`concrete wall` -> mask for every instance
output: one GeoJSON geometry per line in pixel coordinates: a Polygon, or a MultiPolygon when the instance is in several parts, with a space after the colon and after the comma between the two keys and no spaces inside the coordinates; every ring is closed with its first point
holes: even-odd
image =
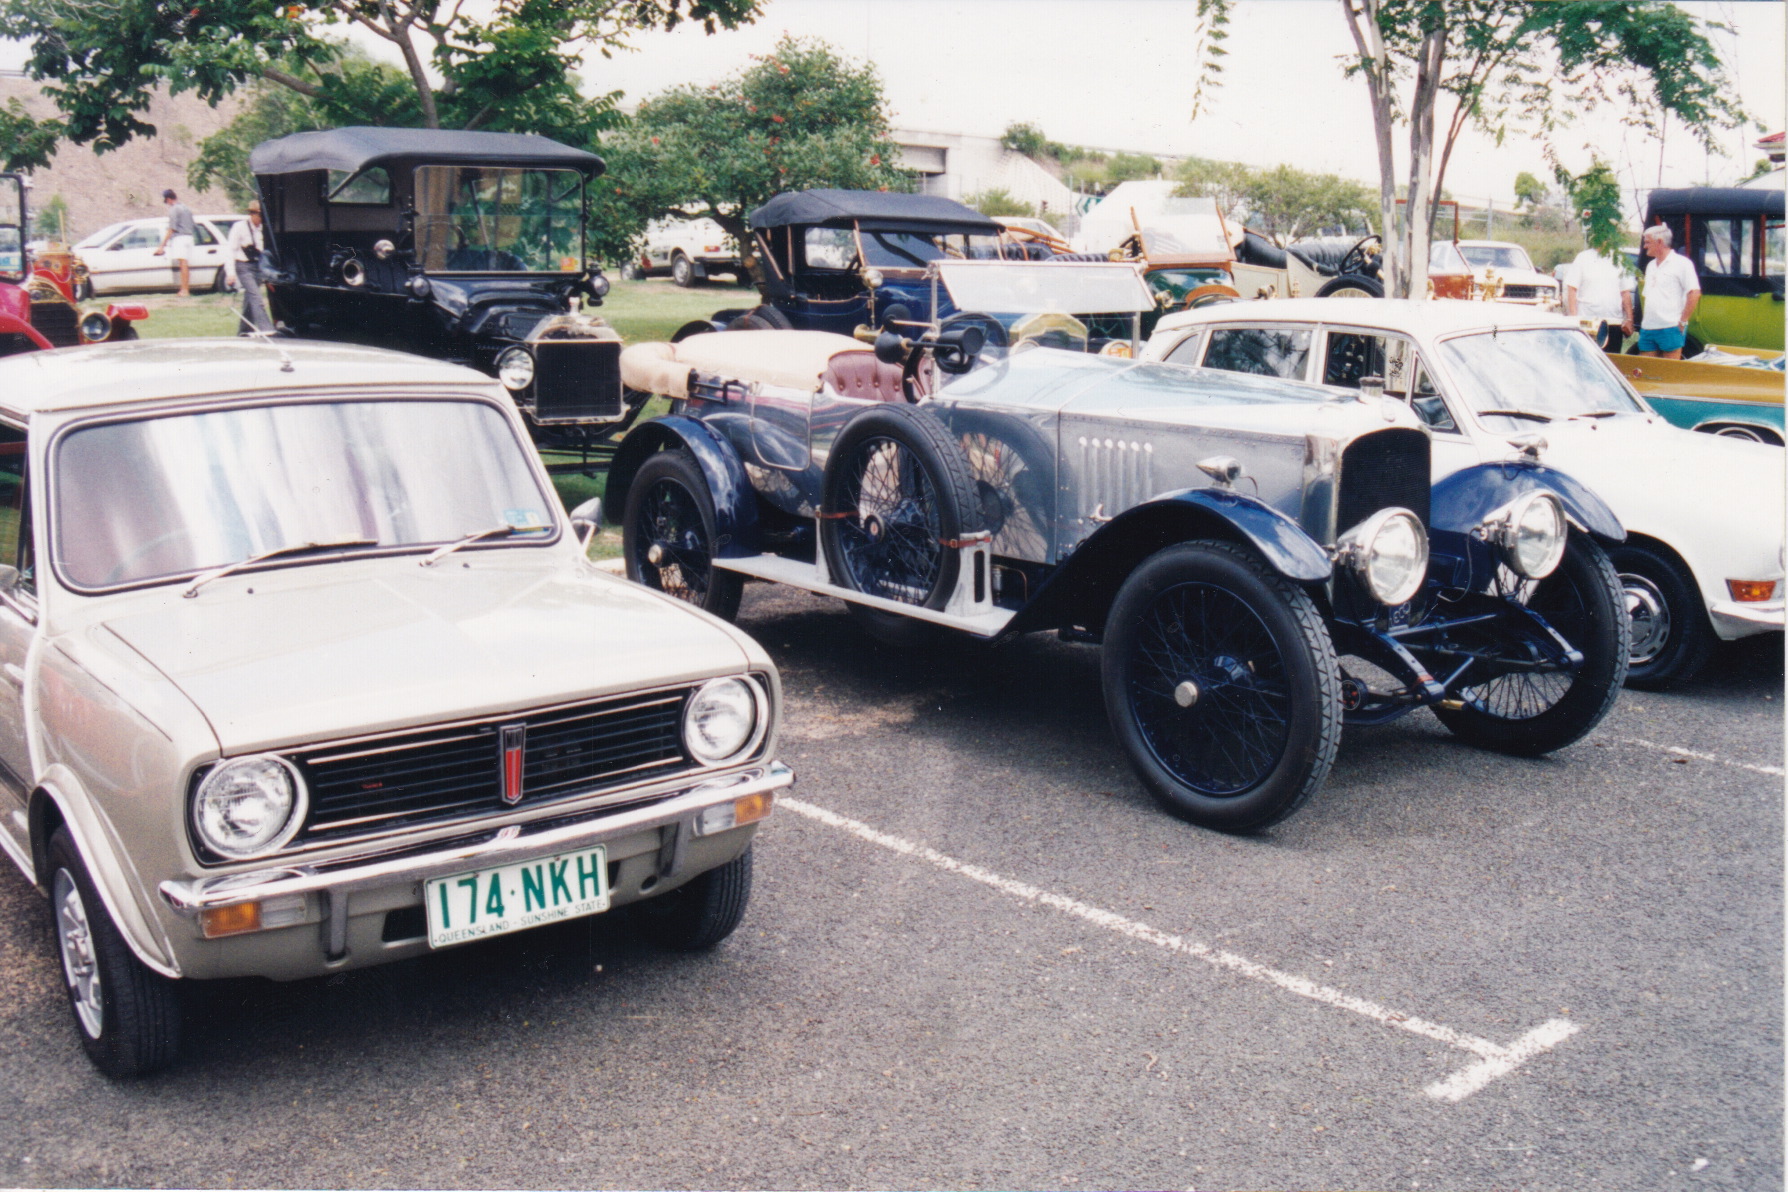
{"type": "Polygon", "coordinates": [[[902,147],[902,167],[920,171],[921,191],[960,200],[988,190],[1004,190],[1016,200],[1041,208],[1045,203],[1052,216],[1074,211],[1074,194],[1059,180],[1027,156],[1006,150],[997,138],[914,130],[894,130],[890,135],[902,147]]]}

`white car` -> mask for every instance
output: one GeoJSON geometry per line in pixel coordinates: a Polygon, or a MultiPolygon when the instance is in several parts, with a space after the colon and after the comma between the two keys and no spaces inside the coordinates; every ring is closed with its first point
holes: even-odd
{"type": "Polygon", "coordinates": [[[564,513],[511,396],[491,377],[409,354],[303,342],[193,339],[29,353],[0,360],[0,803],[0,849],[47,898],[77,1034],[95,1065],[114,1078],[141,1074],[176,1058],[182,987],[197,980],[251,976],[287,981],[380,964],[632,904],[658,943],[678,950],[714,946],[735,928],[750,896],[751,840],[791,773],[773,758],[779,690],[775,665],[742,630],[597,569],[585,556],[596,503],[564,513]]]}
{"type": "Polygon", "coordinates": [[[1518,244],[1488,240],[1463,240],[1458,242],[1438,241],[1432,245],[1430,268],[1469,269],[1473,276],[1477,294],[1496,301],[1534,306],[1553,311],[1562,309],[1562,289],[1558,279],[1536,269],[1526,251],[1518,244]]]}
{"type": "Polygon", "coordinates": [[[668,274],[679,287],[694,287],[716,273],[728,273],[737,282],[746,278],[737,242],[711,218],[683,221],[658,221],[649,226],[641,256],[623,266],[623,275],[630,278],[668,274]]]}
{"type": "MultiPolygon", "coordinates": [[[[168,224],[165,216],[113,223],[73,245],[73,251],[88,270],[91,295],[179,288],[178,266],[168,255],[155,255],[168,224]]],[[[195,243],[189,271],[192,289],[223,291],[227,285],[224,267],[227,238],[233,225],[246,215],[195,216],[195,243]]]]}
{"type": "Polygon", "coordinates": [[[1654,413],[1573,320],[1509,305],[1477,302],[1304,299],[1218,306],[1165,316],[1144,349],[1143,358],[1274,376],[1359,391],[1362,378],[1381,377],[1388,397],[1411,404],[1433,435],[1434,502],[1442,502],[1445,478],[1479,465],[1495,465],[1521,450],[1538,451],[1543,462],[1586,484],[1609,505],[1627,530],[1626,543],[1611,550],[1633,620],[1629,684],[1656,688],[1686,680],[1707,661],[1716,642],[1784,628],[1784,451],[1774,446],[1683,430],[1654,413]]]}

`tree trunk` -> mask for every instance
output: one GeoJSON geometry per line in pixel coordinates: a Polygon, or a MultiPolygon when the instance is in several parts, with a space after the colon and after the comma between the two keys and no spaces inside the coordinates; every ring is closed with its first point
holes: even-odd
{"type": "Polygon", "coordinates": [[[1445,53],[1446,31],[1444,23],[1427,31],[1420,48],[1415,88],[1410,115],[1410,172],[1402,244],[1403,258],[1392,297],[1426,297],[1433,194],[1431,190],[1435,117],[1445,53]]]}
{"type": "Polygon", "coordinates": [[[1361,58],[1373,115],[1375,140],[1379,162],[1381,234],[1383,256],[1382,277],[1389,287],[1397,274],[1399,235],[1397,225],[1395,162],[1392,131],[1394,121],[1389,64],[1378,23],[1380,0],[1357,0],[1341,0],[1350,30],[1361,58]]]}

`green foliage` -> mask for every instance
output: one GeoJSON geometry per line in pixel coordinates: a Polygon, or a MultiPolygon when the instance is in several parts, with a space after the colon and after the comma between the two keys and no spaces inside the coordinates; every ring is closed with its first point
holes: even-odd
{"type": "Polygon", "coordinates": [[[1245,188],[1253,172],[1252,168],[1241,163],[1221,161],[1192,157],[1181,162],[1174,173],[1180,184],[1175,193],[1180,196],[1213,198],[1220,210],[1227,213],[1235,209],[1241,204],[1245,188]]]}
{"type": "Polygon", "coordinates": [[[60,194],[54,194],[31,211],[31,235],[52,240],[66,240],[69,211],[68,204],[60,194]]]}
{"type": "Polygon", "coordinates": [[[1182,163],[1175,173],[1180,182],[1176,195],[1212,197],[1223,212],[1242,211],[1249,226],[1290,239],[1325,228],[1356,229],[1374,224],[1378,198],[1365,186],[1337,175],[1307,172],[1287,165],[1259,169],[1240,163],[1191,158],[1182,163]]]}
{"type": "Polygon", "coordinates": [[[1538,206],[1545,201],[1549,188],[1531,172],[1521,171],[1516,176],[1513,186],[1517,204],[1531,209],[1538,206]]]}
{"type": "Polygon", "coordinates": [[[653,219],[710,217],[742,242],[748,213],[778,192],[818,187],[909,191],[912,177],[895,165],[900,148],[888,138],[889,121],[879,78],[872,66],[842,59],[822,41],[785,37],[768,56],[754,57],[754,64],[719,83],[677,86],[642,103],[628,126],[603,138],[600,148],[610,167],[593,192],[592,251],[604,259],[620,259],[653,219]]]}
{"type": "Polygon", "coordinates": [[[1033,205],[1017,199],[1004,189],[997,188],[965,196],[963,203],[989,217],[1010,216],[1037,217],[1037,210],[1033,205]]]}
{"type": "Polygon", "coordinates": [[[1001,139],[1002,146],[1011,151],[1023,154],[1035,160],[1051,159],[1064,166],[1077,162],[1105,163],[1106,155],[1083,148],[1049,140],[1036,126],[1026,123],[1015,123],[1007,127],[1001,139]]]}
{"type": "Polygon", "coordinates": [[[1573,176],[1561,167],[1557,171],[1558,182],[1568,193],[1581,225],[1584,239],[1589,247],[1602,254],[1612,256],[1622,248],[1627,238],[1624,228],[1620,184],[1611,166],[1598,157],[1593,159],[1590,168],[1581,174],[1573,176]]]}
{"type": "Polygon", "coordinates": [[[64,129],[62,121],[55,118],[40,120],[31,117],[20,99],[13,98],[0,108],[0,168],[10,172],[29,171],[48,167],[64,129]]]}
{"type": "Polygon", "coordinates": [[[1157,178],[1163,173],[1161,163],[1151,156],[1141,154],[1117,153],[1105,165],[1106,180],[1113,185],[1127,181],[1157,178]]]}
{"type": "Polygon", "coordinates": [[[1749,181],[1766,175],[1778,168],[1777,163],[1766,157],[1757,160],[1750,172],[1741,181],[1749,181]]]}

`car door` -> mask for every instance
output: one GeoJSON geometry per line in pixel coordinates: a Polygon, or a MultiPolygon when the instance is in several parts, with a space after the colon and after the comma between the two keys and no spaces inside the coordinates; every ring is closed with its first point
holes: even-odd
{"type": "Polygon", "coordinates": [[[9,586],[0,586],[0,844],[26,869],[29,853],[27,807],[34,771],[29,755],[26,690],[26,664],[38,628],[31,509],[27,472],[27,436],[24,428],[0,422],[0,564],[17,569],[17,580],[9,586]]]}
{"type": "Polygon", "coordinates": [[[129,227],[103,248],[86,256],[95,294],[174,288],[178,282],[169,257],[155,255],[166,221],[152,221],[129,227]]]}
{"type": "Polygon", "coordinates": [[[215,284],[218,270],[223,267],[225,247],[224,236],[220,234],[218,227],[203,220],[195,220],[194,248],[190,266],[191,285],[195,290],[210,288],[215,284]]]}

